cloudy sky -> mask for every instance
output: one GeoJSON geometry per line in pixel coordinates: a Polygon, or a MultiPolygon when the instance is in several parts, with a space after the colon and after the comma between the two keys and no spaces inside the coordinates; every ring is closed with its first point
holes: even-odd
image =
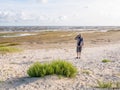
{"type": "Polygon", "coordinates": [[[120,0],[0,0],[0,26],[7,25],[12,26],[10,25],[19,26],[33,25],[48,26],[67,26],[90,26],[116,26],[120,25],[120,0]]]}

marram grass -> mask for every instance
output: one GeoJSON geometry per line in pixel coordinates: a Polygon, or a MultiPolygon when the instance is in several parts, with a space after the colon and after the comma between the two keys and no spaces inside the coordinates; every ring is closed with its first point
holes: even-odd
{"type": "Polygon", "coordinates": [[[111,60],[105,59],[103,59],[102,62],[104,63],[111,62],[111,60]]]}
{"type": "Polygon", "coordinates": [[[90,70],[82,70],[82,73],[85,74],[89,75],[91,73],[90,70]]]}
{"type": "Polygon", "coordinates": [[[11,46],[15,46],[20,45],[20,43],[10,42],[1,42],[0,45],[0,47],[11,46]]]}
{"type": "Polygon", "coordinates": [[[19,49],[11,46],[21,45],[19,43],[15,43],[11,42],[12,43],[7,42],[4,42],[0,43],[0,53],[5,54],[6,53],[10,53],[22,51],[19,49]]]}
{"type": "Polygon", "coordinates": [[[47,75],[51,75],[55,74],[59,76],[59,75],[67,77],[74,77],[75,76],[77,72],[77,68],[75,67],[70,63],[66,61],[62,60],[57,60],[55,61],[50,62],[52,63],[48,63],[42,64],[38,62],[35,63],[31,66],[30,67],[27,71],[27,74],[31,77],[43,77],[47,75]]]}
{"type": "Polygon", "coordinates": [[[116,84],[115,82],[116,88],[120,89],[120,82],[116,82],[116,84]]]}
{"type": "Polygon", "coordinates": [[[110,82],[99,81],[98,79],[97,84],[98,84],[97,88],[102,88],[106,89],[107,87],[107,90],[110,89],[110,90],[114,89],[117,90],[115,89],[119,90],[120,90],[120,82],[114,82],[108,81],[110,82]]]}
{"type": "Polygon", "coordinates": [[[3,46],[1,47],[0,48],[0,53],[4,53],[2,54],[9,53],[18,52],[22,50],[16,48],[4,46],[3,46]]]}
{"type": "Polygon", "coordinates": [[[113,83],[111,82],[107,82],[99,81],[98,79],[97,84],[98,82],[98,88],[112,88],[113,83]]]}

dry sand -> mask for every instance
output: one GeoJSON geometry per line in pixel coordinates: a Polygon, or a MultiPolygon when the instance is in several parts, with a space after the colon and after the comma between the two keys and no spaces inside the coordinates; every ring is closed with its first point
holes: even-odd
{"type": "MultiPolygon", "coordinates": [[[[29,39],[28,42],[20,42],[24,45],[16,46],[24,49],[24,51],[23,52],[13,53],[12,54],[0,55],[0,90],[98,90],[93,88],[98,85],[97,84],[97,80],[107,81],[118,82],[120,81],[120,31],[112,32],[107,32],[101,33],[95,32],[97,33],[84,33],[82,34],[85,39],[85,44],[88,44],[83,47],[83,49],[81,59],[75,59],[76,54],[75,49],[75,41],[71,40],[64,41],[62,42],[63,39],[56,43],[49,43],[51,42],[41,44],[40,42],[36,43],[36,41],[35,41],[30,44],[29,39]],[[76,77],[74,78],[63,78],[65,77],[60,78],[57,76],[48,76],[41,78],[29,78],[26,72],[28,70],[29,66],[33,64],[34,62],[38,61],[42,63],[48,62],[52,60],[56,60],[57,59],[63,59],[72,63],[78,68],[78,73],[76,77]],[[103,58],[104,59],[108,59],[112,61],[107,63],[102,63],[103,58]],[[89,74],[83,73],[83,71],[87,71],[85,70],[89,71],[89,74]]],[[[20,41],[19,37],[18,39],[17,37],[18,41],[20,41]]],[[[49,32],[51,33],[49,34],[53,33],[55,32],[49,32]]],[[[71,38],[70,36],[66,36],[71,38]]],[[[47,42],[46,39],[45,42],[47,42]]],[[[24,37],[27,38],[29,37],[24,37]]],[[[35,38],[37,37],[32,37],[35,38]]]]}

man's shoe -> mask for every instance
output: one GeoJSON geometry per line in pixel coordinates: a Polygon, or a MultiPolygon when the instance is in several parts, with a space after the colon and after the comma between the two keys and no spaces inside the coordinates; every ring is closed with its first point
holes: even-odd
{"type": "Polygon", "coordinates": [[[75,58],[78,59],[78,57],[75,58]]]}

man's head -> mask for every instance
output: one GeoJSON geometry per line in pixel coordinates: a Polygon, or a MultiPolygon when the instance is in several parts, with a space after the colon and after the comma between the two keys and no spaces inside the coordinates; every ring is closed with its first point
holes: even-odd
{"type": "Polygon", "coordinates": [[[79,32],[78,37],[81,37],[81,34],[79,32]]]}

